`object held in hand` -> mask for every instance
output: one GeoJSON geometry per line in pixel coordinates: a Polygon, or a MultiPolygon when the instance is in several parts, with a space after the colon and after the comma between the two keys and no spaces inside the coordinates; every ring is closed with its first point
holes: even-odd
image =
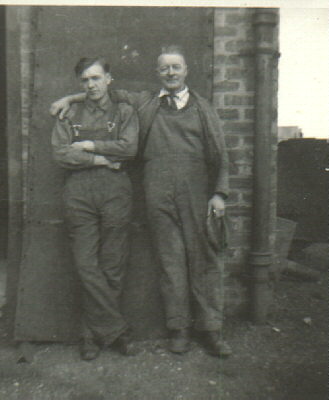
{"type": "Polygon", "coordinates": [[[223,215],[223,213],[224,215],[223,210],[219,210],[213,209],[213,212],[214,216],[219,217],[223,215]]]}
{"type": "Polygon", "coordinates": [[[226,218],[224,215],[219,215],[215,214],[216,209],[212,211],[214,212],[208,216],[206,221],[207,231],[207,235],[210,245],[214,249],[216,253],[220,252],[226,249],[227,247],[228,235],[228,231],[227,227],[226,218]]]}

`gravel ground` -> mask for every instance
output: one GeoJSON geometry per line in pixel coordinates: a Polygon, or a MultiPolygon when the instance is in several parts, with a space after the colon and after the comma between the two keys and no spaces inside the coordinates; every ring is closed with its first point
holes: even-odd
{"type": "Polygon", "coordinates": [[[141,351],[136,357],[124,357],[112,350],[104,351],[99,358],[91,362],[80,361],[76,345],[52,344],[33,344],[26,348],[27,354],[34,355],[30,362],[22,362],[20,350],[10,343],[2,326],[0,345],[0,400],[7,400],[326,400],[328,396],[327,352],[328,348],[328,283],[324,277],[320,282],[280,281],[276,284],[273,303],[267,324],[263,326],[255,326],[248,322],[240,319],[229,319],[226,324],[226,336],[234,352],[231,358],[222,360],[210,356],[195,342],[190,352],[182,356],[172,354],[166,351],[166,340],[139,342],[135,344],[141,351]]]}

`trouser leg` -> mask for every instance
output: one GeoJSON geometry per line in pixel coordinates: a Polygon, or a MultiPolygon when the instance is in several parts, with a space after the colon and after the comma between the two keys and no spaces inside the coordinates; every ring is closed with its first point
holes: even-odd
{"type": "Polygon", "coordinates": [[[160,261],[161,279],[161,288],[164,299],[168,329],[181,329],[191,325],[190,299],[192,300],[194,325],[197,330],[217,330],[221,328],[223,316],[224,293],[223,289],[224,261],[222,255],[218,256],[209,245],[206,233],[206,222],[208,203],[208,179],[205,165],[197,163],[186,164],[182,163],[177,168],[172,168],[165,163],[157,163],[156,168],[150,168],[146,169],[144,184],[149,218],[155,246],[160,261]]]}
{"type": "Polygon", "coordinates": [[[166,324],[168,329],[183,329],[191,326],[191,320],[189,300],[188,278],[186,265],[185,246],[183,240],[180,226],[165,212],[155,209],[151,206],[149,210],[149,218],[151,226],[152,237],[160,265],[160,286],[163,299],[166,317],[166,324]]]}
{"type": "MultiPolygon", "coordinates": [[[[89,197],[84,193],[85,199],[81,192],[75,193],[72,189],[66,197],[66,217],[72,243],[72,247],[74,260],[82,285],[83,309],[82,315],[83,329],[83,336],[87,337],[91,336],[100,338],[109,343],[113,341],[128,328],[120,312],[118,302],[118,293],[122,288],[117,286],[112,292],[113,285],[109,285],[108,274],[104,272],[105,268],[104,263],[111,269],[112,265],[117,264],[117,258],[122,262],[123,257],[116,255],[116,260],[111,260],[109,267],[106,261],[106,256],[104,261],[100,261],[104,255],[104,253],[108,254],[109,259],[114,252],[117,255],[122,249],[108,251],[104,249],[112,244],[112,237],[118,237],[117,233],[112,233],[118,228],[112,226],[113,219],[102,217],[102,214],[89,197]]],[[[103,213],[108,216],[110,207],[103,213]]],[[[114,269],[121,269],[117,265],[114,269]]],[[[127,234],[121,235],[125,238],[127,234]]]]}
{"type": "MultiPolygon", "coordinates": [[[[121,311],[121,300],[123,279],[126,269],[129,252],[129,223],[131,212],[131,194],[127,191],[122,192],[118,189],[117,195],[104,203],[101,212],[101,239],[99,255],[99,261],[100,267],[106,279],[111,295],[110,301],[111,308],[116,314],[115,320],[118,327],[117,336],[127,329],[127,325],[122,316],[121,311]]],[[[109,335],[106,339],[107,342],[112,341],[109,335]]]]}
{"type": "Polygon", "coordinates": [[[168,329],[183,329],[191,326],[191,319],[189,299],[189,291],[187,265],[186,261],[185,246],[182,233],[182,228],[179,221],[176,208],[165,181],[147,176],[145,182],[145,189],[147,210],[148,218],[152,235],[152,239],[160,267],[160,287],[165,309],[166,323],[168,329]]]}
{"type": "Polygon", "coordinates": [[[194,179],[185,181],[181,188],[179,197],[177,195],[177,205],[179,210],[186,247],[189,271],[189,280],[193,307],[194,323],[194,327],[199,330],[206,330],[211,331],[220,329],[222,325],[224,300],[224,261],[223,254],[217,255],[209,244],[206,232],[206,222],[208,205],[207,186],[207,179],[206,172],[200,168],[193,175],[194,179]]]}

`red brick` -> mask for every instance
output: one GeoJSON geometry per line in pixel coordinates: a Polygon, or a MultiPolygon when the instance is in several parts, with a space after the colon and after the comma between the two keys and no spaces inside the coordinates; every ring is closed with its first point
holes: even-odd
{"type": "Polygon", "coordinates": [[[225,105],[244,106],[253,105],[254,103],[254,96],[246,95],[240,95],[228,94],[224,96],[224,101],[225,105]]]}
{"type": "Polygon", "coordinates": [[[245,119],[249,119],[254,120],[255,114],[255,113],[254,109],[247,109],[245,110],[244,111],[244,115],[245,119]]]}
{"type": "Polygon", "coordinates": [[[230,235],[229,244],[234,247],[243,245],[244,244],[249,242],[250,240],[250,236],[251,236],[250,232],[235,232],[230,235]]]}
{"type": "Polygon", "coordinates": [[[239,176],[239,169],[237,165],[235,163],[231,162],[229,164],[229,175],[232,176],[239,176]]]}
{"type": "Polygon", "coordinates": [[[248,92],[255,91],[256,80],[255,79],[254,71],[249,71],[249,76],[244,81],[245,90],[248,92]]]}
{"type": "Polygon", "coordinates": [[[237,29],[233,27],[223,26],[215,26],[215,35],[218,36],[225,37],[235,36],[237,33],[237,29]]]}
{"type": "Polygon", "coordinates": [[[230,161],[234,162],[244,160],[244,161],[248,161],[250,162],[253,158],[253,152],[251,148],[250,147],[247,149],[242,148],[238,149],[229,149],[228,152],[230,161]]]}
{"type": "Polygon", "coordinates": [[[218,110],[220,118],[223,120],[234,120],[239,119],[239,111],[236,109],[220,109],[218,110]]]}
{"type": "Polygon", "coordinates": [[[241,195],[243,202],[250,203],[250,204],[252,203],[253,197],[252,193],[241,193],[241,195]]]}
{"type": "Polygon", "coordinates": [[[237,79],[248,78],[249,80],[251,74],[249,69],[243,68],[227,68],[226,70],[225,77],[228,79],[237,79]]]}
{"type": "Polygon", "coordinates": [[[230,24],[236,25],[241,23],[245,22],[245,15],[241,14],[234,13],[230,13],[230,14],[225,15],[225,23],[230,24]]]}
{"type": "Polygon", "coordinates": [[[215,66],[213,70],[213,80],[215,83],[220,81],[224,78],[222,78],[223,74],[223,69],[218,67],[215,63],[215,66]]]}
{"type": "Polygon", "coordinates": [[[230,190],[228,200],[227,198],[226,203],[232,205],[238,203],[239,199],[239,192],[237,191],[230,190]]]}
{"type": "Polygon", "coordinates": [[[254,140],[255,140],[253,135],[247,136],[249,135],[244,135],[241,139],[243,143],[243,147],[250,146],[254,147],[253,146],[254,144],[254,140]]]}
{"type": "Polygon", "coordinates": [[[251,40],[234,40],[227,42],[225,45],[225,50],[229,51],[230,52],[239,53],[242,51],[249,51],[253,50],[254,46],[254,42],[251,40]]]}
{"type": "Polygon", "coordinates": [[[241,59],[239,56],[233,55],[225,55],[221,54],[215,56],[214,61],[215,66],[230,65],[240,65],[241,61],[241,59]]]}
{"type": "Polygon", "coordinates": [[[229,205],[228,203],[227,207],[227,211],[228,215],[233,216],[238,216],[251,217],[252,213],[252,209],[251,205],[241,204],[229,205]]]}
{"type": "Polygon", "coordinates": [[[232,232],[239,232],[243,230],[243,217],[239,217],[235,216],[236,217],[231,217],[229,218],[230,230],[232,232]]]}
{"type": "Polygon", "coordinates": [[[240,141],[240,137],[239,135],[235,135],[227,134],[226,136],[225,134],[225,138],[226,146],[229,148],[234,148],[239,147],[240,141]]]}
{"type": "Polygon", "coordinates": [[[223,92],[234,91],[238,90],[240,85],[239,82],[234,82],[227,80],[225,80],[214,84],[214,90],[218,90],[223,92]]]}
{"type": "Polygon", "coordinates": [[[228,133],[241,133],[239,134],[248,133],[253,133],[254,129],[254,124],[250,122],[226,122],[223,127],[225,132],[228,133]]]}

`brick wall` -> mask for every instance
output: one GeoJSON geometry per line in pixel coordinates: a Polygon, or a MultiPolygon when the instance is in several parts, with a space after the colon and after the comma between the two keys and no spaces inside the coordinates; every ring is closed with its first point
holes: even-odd
{"type": "MultiPolygon", "coordinates": [[[[236,312],[236,308],[246,304],[246,286],[242,279],[248,271],[248,253],[250,248],[252,215],[252,202],[254,121],[255,67],[253,15],[255,11],[251,8],[216,8],[214,18],[214,55],[213,102],[222,120],[230,159],[230,196],[228,200],[228,212],[231,229],[227,263],[227,303],[228,313],[236,312]]],[[[273,136],[272,161],[272,197],[271,212],[273,231],[270,238],[273,245],[275,237],[274,229],[276,210],[276,170],[277,114],[276,110],[277,104],[277,63],[274,70],[273,115],[274,115],[272,131],[273,136]]],[[[273,39],[276,48],[278,45],[278,36],[275,30],[273,39]]]]}

